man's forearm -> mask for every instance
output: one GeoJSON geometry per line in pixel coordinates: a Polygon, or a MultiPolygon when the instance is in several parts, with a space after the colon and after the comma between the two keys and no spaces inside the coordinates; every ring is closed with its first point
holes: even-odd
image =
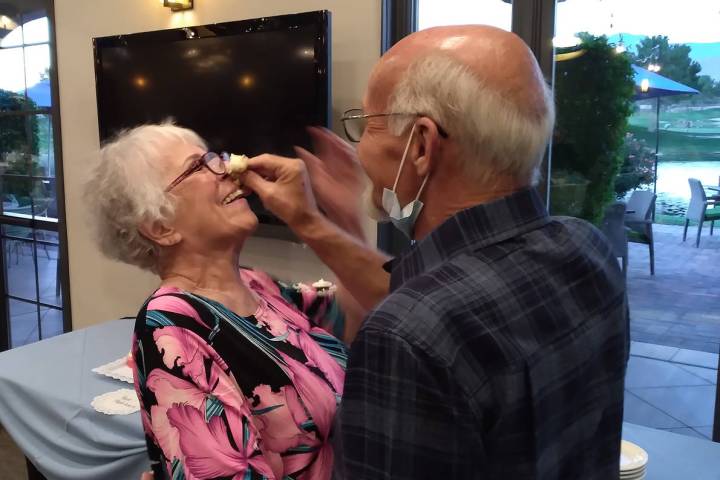
{"type": "Polygon", "coordinates": [[[370,310],[388,294],[389,286],[389,275],[382,267],[390,258],[372,247],[355,238],[318,213],[309,215],[302,223],[292,228],[295,232],[318,256],[334,273],[343,286],[363,308],[370,310]]]}

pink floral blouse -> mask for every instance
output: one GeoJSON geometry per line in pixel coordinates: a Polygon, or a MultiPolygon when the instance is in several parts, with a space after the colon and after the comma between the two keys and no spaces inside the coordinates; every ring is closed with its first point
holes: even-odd
{"type": "Polygon", "coordinates": [[[215,301],[173,288],[161,288],[152,295],[137,316],[132,350],[134,359],[135,389],[141,403],[141,412],[149,453],[156,479],[254,479],[301,480],[330,479],[334,455],[330,443],[334,415],[341,399],[347,357],[345,345],[327,331],[331,328],[342,330],[342,316],[331,296],[319,296],[313,289],[299,290],[274,282],[267,274],[251,270],[241,270],[243,280],[260,298],[260,306],[253,316],[241,317],[215,301]]]}

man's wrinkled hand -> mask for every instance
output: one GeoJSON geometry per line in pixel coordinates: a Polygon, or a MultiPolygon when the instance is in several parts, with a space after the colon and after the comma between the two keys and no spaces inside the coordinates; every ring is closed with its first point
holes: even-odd
{"type": "Polygon", "coordinates": [[[258,195],[266,208],[283,221],[292,229],[296,229],[309,219],[319,213],[317,207],[305,165],[302,160],[282,157],[268,154],[265,154],[249,159],[243,183],[258,195]]]}
{"type": "Polygon", "coordinates": [[[301,147],[295,147],[296,153],[305,163],[309,172],[312,185],[318,203],[330,220],[356,237],[363,237],[362,223],[365,216],[360,202],[367,183],[366,176],[359,163],[355,148],[328,129],[320,127],[308,127],[308,132],[312,138],[315,155],[301,147]]]}

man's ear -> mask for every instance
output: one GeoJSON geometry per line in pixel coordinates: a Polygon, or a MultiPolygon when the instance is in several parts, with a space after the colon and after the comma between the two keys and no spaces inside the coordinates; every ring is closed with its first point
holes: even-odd
{"type": "Polygon", "coordinates": [[[413,163],[416,170],[416,174],[420,177],[424,177],[433,171],[438,160],[441,137],[437,127],[434,121],[427,117],[420,117],[416,122],[418,154],[413,163]]]}
{"type": "Polygon", "coordinates": [[[182,235],[177,231],[161,222],[156,220],[151,222],[143,222],[138,228],[139,232],[147,239],[161,246],[172,246],[178,244],[182,239],[182,235]]]}

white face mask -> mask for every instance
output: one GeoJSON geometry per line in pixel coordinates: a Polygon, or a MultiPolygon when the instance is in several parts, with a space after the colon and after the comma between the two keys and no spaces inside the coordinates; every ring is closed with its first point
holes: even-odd
{"type": "Polygon", "coordinates": [[[374,201],[373,194],[373,186],[371,182],[368,182],[368,184],[362,195],[362,203],[365,211],[368,216],[372,219],[378,222],[385,222],[389,221],[387,214],[381,209],[377,207],[374,201]]]}
{"type": "Polygon", "coordinates": [[[396,191],[399,180],[413,137],[416,128],[416,124],[414,124],[411,131],[397,174],[392,190],[384,187],[382,202],[383,208],[387,214],[391,223],[411,240],[413,239],[414,226],[424,205],[419,199],[429,178],[429,174],[425,176],[415,199],[404,207],[401,207],[396,191]]]}

